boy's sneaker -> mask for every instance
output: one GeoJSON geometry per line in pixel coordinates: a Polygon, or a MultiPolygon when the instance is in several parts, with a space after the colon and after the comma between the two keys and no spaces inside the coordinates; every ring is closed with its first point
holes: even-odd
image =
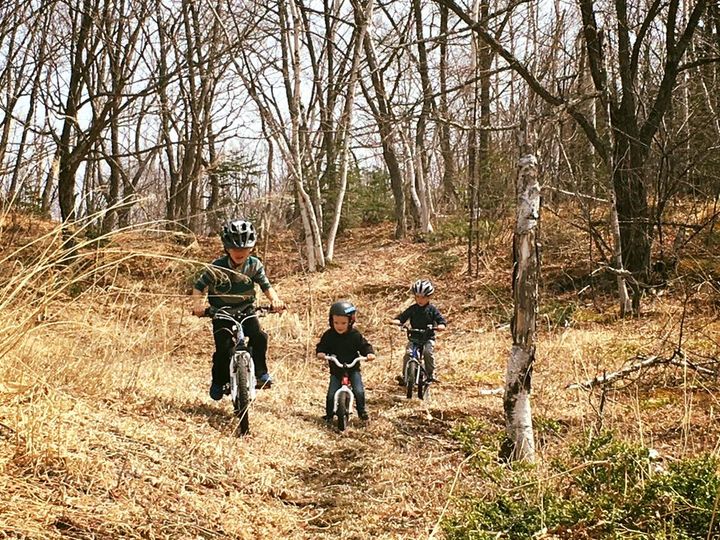
{"type": "Polygon", "coordinates": [[[334,416],[331,416],[325,415],[321,417],[324,422],[324,423],[328,424],[328,425],[332,423],[333,417],[334,416]]]}
{"type": "Polygon", "coordinates": [[[358,416],[361,420],[366,421],[369,419],[369,415],[368,415],[367,411],[358,411],[358,416]]]}
{"type": "Polygon", "coordinates": [[[256,384],[256,389],[267,389],[271,388],[273,381],[271,376],[267,372],[258,377],[256,384]]]}
{"type": "Polygon", "coordinates": [[[406,384],[405,380],[403,376],[398,375],[397,377],[396,375],[396,381],[397,381],[399,386],[406,386],[406,384]]]}
{"type": "Polygon", "coordinates": [[[224,394],[224,385],[213,381],[210,387],[209,394],[211,398],[216,401],[221,400],[224,394]]]}

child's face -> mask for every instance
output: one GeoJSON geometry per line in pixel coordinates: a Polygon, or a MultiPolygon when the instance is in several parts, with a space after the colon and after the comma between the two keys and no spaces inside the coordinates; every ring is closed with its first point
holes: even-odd
{"type": "Polygon", "coordinates": [[[418,305],[423,306],[427,305],[430,301],[430,299],[428,296],[424,296],[419,294],[415,294],[414,296],[415,300],[418,305]]]}
{"type": "Polygon", "coordinates": [[[339,334],[343,334],[347,332],[349,328],[350,318],[346,316],[340,315],[333,315],[332,317],[333,329],[339,334]]]}
{"type": "Polygon", "coordinates": [[[234,265],[238,266],[245,262],[251,252],[252,248],[228,248],[227,251],[234,265]]]}

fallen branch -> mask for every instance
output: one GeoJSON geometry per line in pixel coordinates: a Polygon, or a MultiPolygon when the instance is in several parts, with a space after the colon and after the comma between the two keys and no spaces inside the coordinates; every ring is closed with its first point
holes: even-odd
{"type": "Polygon", "coordinates": [[[676,366],[684,368],[686,367],[694,370],[701,374],[706,375],[712,377],[718,377],[718,372],[695,364],[689,361],[685,360],[680,361],[671,359],[669,363],[676,366]]]}
{"type": "Polygon", "coordinates": [[[605,373],[594,378],[583,382],[569,384],[564,388],[569,389],[590,389],[596,386],[610,384],[644,368],[650,367],[655,365],[670,364],[679,367],[691,369],[703,375],[711,377],[717,378],[719,373],[717,371],[697,365],[686,359],[685,354],[681,351],[675,351],[670,358],[665,358],[657,356],[651,356],[617,371],[613,372],[609,374],[605,373]]]}
{"type": "Polygon", "coordinates": [[[613,373],[600,375],[587,381],[579,383],[572,383],[566,386],[566,389],[590,389],[598,385],[603,385],[611,383],[643,368],[662,363],[666,363],[670,360],[656,356],[652,356],[613,373]]]}

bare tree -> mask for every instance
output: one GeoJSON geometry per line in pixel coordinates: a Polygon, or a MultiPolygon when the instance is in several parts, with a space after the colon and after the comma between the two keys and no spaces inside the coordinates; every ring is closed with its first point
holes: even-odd
{"type": "Polygon", "coordinates": [[[536,157],[530,153],[526,145],[522,145],[522,155],[518,163],[517,182],[517,218],[513,243],[513,288],[514,310],[511,326],[513,344],[507,367],[505,384],[504,405],[506,424],[506,440],[500,454],[504,459],[533,461],[535,452],[530,401],[531,383],[536,344],[535,336],[538,305],[538,288],[540,273],[540,256],[537,230],[540,217],[540,188],[537,176],[538,163],[536,157]]]}
{"type": "MultiPolygon", "coordinates": [[[[639,8],[629,13],[625,0],[614,0],[614,35],[610,23],[602,30],[598,22],[599,7],[594,0],[578,0],[583,23],[582,32],[593,82],[603,110],[607,112],[608,133],[603,133],[579,107],[577,98],[566,97],[545,86],[518,56],[506,48],[483,26],[452,0],[436,0],[439,4],[447,6],[475,32],[525,80],[534,93],[552,106],[563,107],[582,129],[612,174],[612,184],[615,192],[624,265],[639,278],[646,274],[650,263],[651,234],[648,217],[647,184],[644,168],[647,163],[651,142],[668,108],[685,53],[707,4],[706,0],[700,0],[691,4],[684,14],[679,0],[671,0],[667,5],[655,0],[645,9],[639,8]],[[661,65],[653,84],[641,85],[639,79],[640,53],[650,37],[656,39],[653,46],[660,59],[661,65]],[[617,77],[610,76],[604,62],[612,55],[616,59],[617,77]],[[656,26],[664,27],[662,39],[652,35],[650,30],[656,26]]],[[[640,291],[635,289],[634,308],[639,309],[640,291]]]]}

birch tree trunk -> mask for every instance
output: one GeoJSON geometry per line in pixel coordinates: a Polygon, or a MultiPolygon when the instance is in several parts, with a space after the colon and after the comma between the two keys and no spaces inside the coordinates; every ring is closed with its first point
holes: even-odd
{"type": "Polygon", "coordinates": [[[504,396],[504,410],[506,422],[506,438],[500,453],[501,457],[509,461],[534,461],[535,451],[530,400],[532,370],[535,357],[535,335],[538,304],[538,285],[540,270],[539,246],[537,236],[540,208],[540,188],[537,177],[538,166],[536,157],[532,154],[526,154],[519,159],[517,182],[517,219],[513,242],[513,288],[514,312],[511,327],[513,343],[507,366],[504,396]]]}
{"type": "Polygon", "coordinates": [[[623,317],[633,312],[632,301],[628,293],[622,257],[622,248],[620,228],[614,188],[611,188],[612,198],[610,212],[610,222],[613,240],[613,258],[616,269],[618,270],[617,277],[620,311],[620,316],[623,317]]]}
{"type": "Polygon", "coordinates": [[[367,27],[372,16],[373,0],[369,0],[365,6],[364,11],[361,15],[356,11],[356,33],[352,63],[343,113],[340,122],[340,133],[342,144],[340,174],[338,191],[332,223],[328,234],[325,258],[325,263],[331,262],[333,258],[337,231],[340,223],[341,214],[346,192],[348,171],[350,131],[352,126],[353,110],[356,86],[360,70],[359,66],[367,27]]]}

